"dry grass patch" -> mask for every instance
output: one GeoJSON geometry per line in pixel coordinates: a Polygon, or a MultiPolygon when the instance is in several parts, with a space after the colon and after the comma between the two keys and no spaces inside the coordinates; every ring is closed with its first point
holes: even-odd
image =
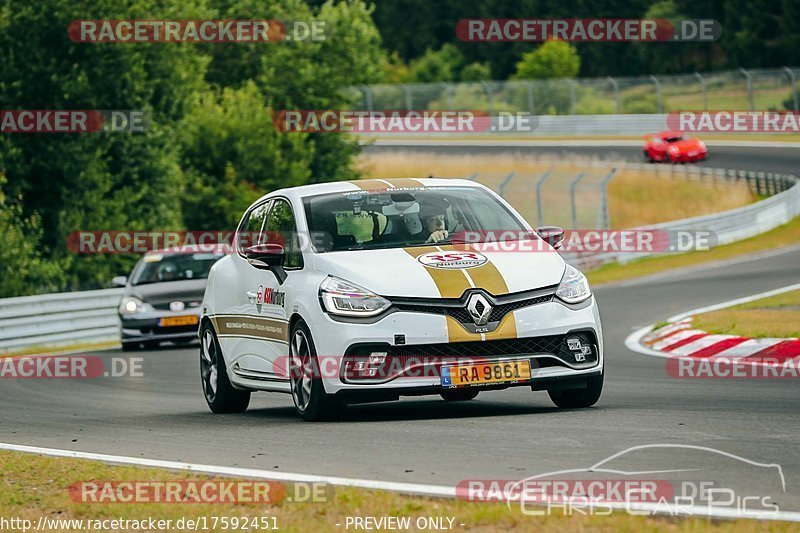
{"type": "Polygon", "coordinates": [[[698,315],[694,317],[693,324],[697,327],[710,333],[731,334],[754,338],[777,338],[800,337],[800,290],[797,290],[724,309],[698,315]]]}
{"type": "Polygon", "coordinates": [[[724,211],[747,205],[757,200],[745,182],[717,182],[688,180],[677,171],[672,177],[670,173],[671,168],[665,168],[663,172],[635,171],[623,171],[609,183],[609,206],[612,224],[616,228],[628,228],[682,219],[724,211]]]}

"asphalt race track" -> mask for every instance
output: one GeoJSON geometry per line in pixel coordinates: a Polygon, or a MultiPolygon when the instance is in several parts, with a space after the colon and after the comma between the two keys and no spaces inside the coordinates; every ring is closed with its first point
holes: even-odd
{"type": "MultiPolygon", "coordinates": [[[[126,354],[143,358],[144,377],[85,380],[0,380],[0,442],[129,456],[300,473],[453,486],[462,479],[516,479],[558,470],[584,468],[635,445],[678,444],[713,448],[757,462],[781,465],[787,489],[778,499],[782,511],[800,511],[800,397],[797,380],[674,379],[666,374],[665,360],[627,351],[623,341],[632,331],[679,312],[800,282],[800,246],[780,253],[595,289],[604,325],[607,374],[604,394],[596,408],[563,412],[553,407],[546,393],[521,389],[481,393],[474,402],[446,403],[436,397],[350,407],[342,420],[329,423],[305,423],[295,416],[289,395],[260,393],[254,396],[247,414],[215,416],[206,407],[200,387],[198,351],[195,346],[126,354]]],[[[800,149],[715,148],[707,164],[732,168],[796,172],[800,161],[800,149]]],[[[643,451],[633,461],[639,469],[681,468],[682,454],[653,449],[643,451]]],[[[752,464],[729,460],[719,467],[756,491],[770,483],[752,474],[752,464]]],[[[512,149],[523,151],[575,152],[640,160],[639,148],[626,148],[512,149]]],[[[122,351],[107,351],[101,357],[123,357],[122,351]]],[[[482,153],[472,146],[469,153],[482,153]]]]}
{"type": "MultiPolygon", "coordinates": [[[[492,144],[468,143],[439,144],[435,145],[406,147],[384,144],[375,144],[365,148],[366,153],[399,152],[451,154],[476,156],[495,154],[510,154],[528,156],[546,156],[556,158],[571,155],[618,161],[644,162],[640,143],[626,143],[620,146],[554,146],[547,142],[538,143],[534,142],[529,146],[504,146],[492,144]]],[[[752,147],[717,145],[712,141],[708,141],[709,155],[708,159],[695,165],[719,168],[790,173],[796,174],[800,165],[800,144],[795,148],[752,147]]]]}

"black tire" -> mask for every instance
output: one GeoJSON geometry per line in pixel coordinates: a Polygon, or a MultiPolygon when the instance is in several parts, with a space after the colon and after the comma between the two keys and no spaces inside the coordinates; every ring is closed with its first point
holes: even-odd
{"type": "Polygon", "coordinates": [[[650,163],[654,163],[655,161],[651,155],[650,155],[649,151],[645,150],[646,151],[643,151],[645,161],[650,163]]]}
{"type": "Polygon", "coordinates": [[[138,342],[123,342],[122,345],[122,351],[125,352],[130,352],[137,351],[141,349],[141,344],[138,342]]]}
{"type": "Polygon", "coordinates": [[[443,390],[440,395],[446,402],[465,401],[472,400],[478,396],[479,392],[476,388],[468,388],[462,389],[443,390]]]}
{"type": "Polygon", "coordinates": [[[604,373],[597,376],[592,376],[587,379],[587,387],[578,389],[557,389],[548,391],[549,396],[555,405],[560,408],[585,408],[590,407],[597,403],[602,393],[604,378],[604,373]]]}
{"type": "Polygon", "coordinates": [[[251,392],[235,389],[228,378],[225,362],[217,337],[210,323],[206,322],[202,329],[201,335],[200,358],[201,381],[205,399],[211,411],[218,414],[231,413],[241,413],[245,412],[249,404],[251,392]]]}
{"type": "Polygon", "coordinates": [[[673,162],[668,152],[666,152],[665,151],[664,156],[662,161],[665,163],[673,163],[673,162]]]}
{"type": "Polygon", "coordinates": [[[325,393],[315,346],[311,333],[305,322],[301,319],[294,324],[290,333],[289,358],[290,389],[297,414],[305,421],[321,421],[334,419],[342,412],[345,406],[338,396],[325,393]]]}

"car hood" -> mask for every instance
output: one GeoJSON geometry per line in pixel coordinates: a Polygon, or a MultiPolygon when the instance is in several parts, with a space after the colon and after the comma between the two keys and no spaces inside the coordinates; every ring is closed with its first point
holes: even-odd
{"type": "Polygon", "coordinates": [[[361,286],[380,295],[391,296],[440,298],[456,298],[472,287],[482,288],[494,295],[506,294],[559,284],[566,265],[560,255],[545,245],[546,251],[489,251],[484,248],[477,256],[471,257],[458,255],[466,251],[463,246],[447,246],[435,247],[427,246],[391,249],[330,252],[315,255],[314,266],[320,272],[338,277],[361,286]],[[444,264],[455,263],[451,268],[436,268],[422,263],[437,263],[443,254],[451,254],[443,259],[454,260],[444,264]],[[465,268],[458,267],[459,259],[482,264],[465,268]]]}
{"type": "Polygon", "coordinates": [[[694,150],[698,150],[700,149],[699,145],[699,141],[696,139],[687,139],[673,143],[669,146],[677,146],[682,153],[694,150]]]}
{"type": "Polygon", "coordinates": [[[202,301],[204,293],[207,283],[207,279],[192,279],[166,282],[162,282],[131,286],[127,287],[125,292],[126,296],[133,296],[147,303],[154,305],[167,304],[173,301],[181,301],[185,303],[197,301],[202,301]]]}

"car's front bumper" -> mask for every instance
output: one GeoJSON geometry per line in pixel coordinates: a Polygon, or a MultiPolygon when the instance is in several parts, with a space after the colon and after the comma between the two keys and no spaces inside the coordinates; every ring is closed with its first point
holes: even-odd
{"type": "Polygon", "coordinates": [[[580,306],[568,306],[555,300],[516,310],[508,316],[514,327],[505,328],[502,335],[462,335],[442,316],[428,313],[394,312],[374,323],[367,324],[334,320],[324,313],[310,325],[317,349],[321,375],[328,393],[345,392],[348,396],[362,391],[367,396],[382,396],[378,391],[390,391],[389,396],[438,393],[443,389],[440,370],[442,366],[475,362],[491,363],[523,359],[531,361],[532,379],[518,382],[478,386],[483,390],[522,386],[538,389],[559,387],[559,382],[580,384],[587,376],[596,375],[603,371],[603,353],[602,332],[596,304],[593,298],[580,306]],[[342,368],[355,354],[365,358],[372,352],[386,352],[387,358],[404,357],[412,362],[408,369],[400,363],[394,367],[404,371],[383,373],[373,380],[352,380],[342,368]],[[593,354],[587,361],[579,362],[569,358],[569,350],[559,346],[568,336],[578,334],[591,341],[593,354]],[[400,336],[404,338],[405,344],[397,344],[400,336]]]}
{"type": "Polygon", "coordinates": [[[179,312],[158,311],[133,315],[120,315],[121,330],[120,328],[121,342],[124,344],[144,342],[179,341],[198,339],[198,328],[200,313],[200,307],[195,310],[187,310],[179,312]],[[186,316],[197,316],[197,321],[191,324],[172,326],[161,325],[161,319],[168,318],[183,317],[186,316]]]}

